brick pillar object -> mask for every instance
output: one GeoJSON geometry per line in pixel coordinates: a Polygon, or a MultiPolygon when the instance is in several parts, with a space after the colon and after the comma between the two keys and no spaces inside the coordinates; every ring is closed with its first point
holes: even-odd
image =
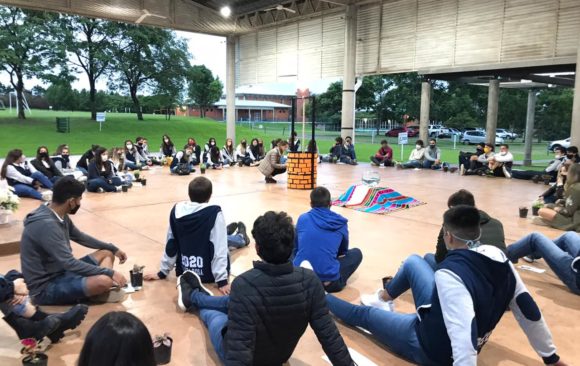
{"type": "Polygon", "coordinates": [[[288,153],[287,169],[288,177],[288,189],[301,189],[308,190],[316,188],[317,172],[317,167],[318,155],[304,152],[288,153]],[[312,159],[312,155],[314,155],[314,159],[312,159]]]}

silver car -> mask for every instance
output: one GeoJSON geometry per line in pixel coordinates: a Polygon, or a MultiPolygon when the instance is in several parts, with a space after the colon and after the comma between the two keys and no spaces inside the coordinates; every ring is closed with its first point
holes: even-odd
{"type": "MultiPolygon", "coordinates": [[[[481,131],[466,131],[463,135],[461,142],[465,144],[470,144],[487,143],[486,133],[481,131]]],[[[498,145],[504,143],[504,139],[496,135],[496,139],[495,144],[498,145]]]]}

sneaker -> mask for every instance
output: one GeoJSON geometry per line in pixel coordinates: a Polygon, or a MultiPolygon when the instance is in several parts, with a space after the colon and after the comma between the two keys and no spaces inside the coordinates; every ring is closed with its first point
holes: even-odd
{"type": "Polygon", "coordinates": [[[266,177],[266,179],[265,180],[267,184],[273,184],[277,183],[277,181],[271,177],[266,177]]]}
{"type": "Polygon", "coordinates": [[[68,330],[72,330],[79,326],[85,318],[88,311],[88,306],[84,304],[77,304],[66,312],[52,315],[60,320],[60,326],[52,333],[48,335],[48,337],[52,343],[56,343],[64,337],[64,332],[68,330]]]}
{"type": "Polygon", "coordinates": [[[386,311],[390,311],[390,312],[394,311],[394,305],[393,301],[385,301],[380,298],[380,296],[382,289],[378,289],[374,294],[369,294],[361,295],[361,304],[366,306],[373,307],[386,311]]]}
{"type": "Polygon", "coordinates": [[[104,189],[100,187],[98,188],[97,189],[97,193],[103,193],[104,191],[104,189]]]}
{"type": "Polygon", "coordinates": [[[246,247],[248,244],[249,246],[250,240],[250,239],[248,235],[247,236],[247,232],[245,224],[242,222],[238,222],[237,225],[237,230],[238,234],[242,235],[244,239],[246,247]]]}
{"type": "Polygon", "coordinates": [[[541,177],[538,175],[536,175],[532,177],[532,181],[536,184],[541,180],[541,177]]]}
{"type": "Polygon", "coordinates": [[[380,165],[374,162],[371,162],[370,164],[371,166],[375,166],[376,167],[380,165]]]}
{"type": "Polygon", "coordinates": [[[511,174],[510,168],[509,170],[504,164],[502,167],[502,171],[504,175],[506,178],[511,179],[512,175],[511,174]]]}
{"type": "Polygon", "coordinates": [[[536,260],[531,256],[525,256],[521,258],[523,259],[523,260],[529,263],[534,263],[536,260]]]}
{"type": "Polygon", "coordinates": [[[449,170],[450,173],[454,173],[459,169],[456,167],[450,167],[449,170]]]}
{"type": "Polygon", "coordinates": [[[299,266],[303,268],[308,269],[313,271],[313,267],[311,263],[307,260],[305,260],[301,262],[299,266]]]}
{"type": "Polygon", "coordinates": [[[181,310],[185,312],[192,306],[191,299],[192,288],[186,278],[189,277],[189,270],[177,278],[177,282],[178,296],[177,300],[178,306],[181,310]]]}
{"type": "Polygon", "coordinates": [[[182,276],[184,281],[187,282],[190,287],[192,292],[197,291],[201,292],[209,296],[213,296],[213,293],[203,285],[201,279],[195,272],[191,271],[186,271],[182,276]]]}
{"type": "Polygon", "coordinates": [[[227,235],[233,235],[236,231],[238,228],[238,223],[235,223],[235,222],[228,225],[227,226],[227,235]]]}
{"type": "Polygon", "coordinates": [[[122,190],[122,186],[116,186],[115,189],[116,187],[116,192],[120,192],[122,190]]]}
{"type": "Polygon", "coordinates": [[[458,173],[462,176],[464,176],[466,171],[465,169],[465,165],[463,164],[462,163],[459,169],[460,173],[458,173]]]}
{"type": "Polygon", "coordinates": [[[243,162],[241,161],[239,161],[238,164],[239,167],[242,167],[243,166],[243,162]]]}
{"type": "Polygon", "coordinates": [[[549,226],[541,217],[537,216],[536,216],[531,219],[532,224],[534,224],[540,226],[549,226]]]}

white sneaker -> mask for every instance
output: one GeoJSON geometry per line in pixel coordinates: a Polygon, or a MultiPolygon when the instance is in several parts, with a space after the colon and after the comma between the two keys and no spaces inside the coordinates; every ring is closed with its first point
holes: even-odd
{"type": "Polygon", "coordinates": [[[502,171],[505,177],[509,179],[511,179],[512,175],[511,176],[511,172],[504,164],[502,167],[502,171]]]}
{"type": "Polygon", "coordinates": [[[394,305],[393,301],[385,301],[380,298],[380,293],[384,290],[380,289],[373,294],[369,294],[361,295],[361,304],[372,307],[378,308],[385,311],[394,311],[394,305]]]}
{"type": "Polygon", "coordinates": [[[313,267],[311,263],[307,260],[305,260],[301,262],[299,266],[303,268],[305,268],[313,271],[313,267]]]}
{"type": "Polygon", "coordinates": [[[461,176],[465,175],[465,165],[463,164],[461,164],[460,169],[460,174],[461,176]]]}
{"type": "Polygon", "coordinates": [[[523,260],[529,263],[534,263],[536,261],[533,257],[529,256],[526,256],[522,257],[523,260]]]}

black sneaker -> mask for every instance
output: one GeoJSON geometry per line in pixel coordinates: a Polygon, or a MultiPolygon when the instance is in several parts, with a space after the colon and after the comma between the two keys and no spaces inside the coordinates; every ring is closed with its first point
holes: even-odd
{"type": "Polygon", "coordinates": [[[227,235],[233,235],[238,229],[238,223],[235,223],[235,222],[228,225],[227,226],[227,235]]]}
{"type": "Polygon", "coordinates": [[[278,182],[274,179],[270,177],[266,177],[266,179],[265,180],[267,184],[274,184],[278,182]]]}
{"type": "Polygon", "coordinates": [[[56,343],[64,337],[64,332],[68,330],[72,330],[79,326],[85,318],[88,311],[88,306],[84,304],[77,304],[68,311],[63,313],[51,315],[61,320],[60,326],[52,333],[48,335],[48,336],[52,343],[56,343]]]}
{"type": "Polygon", "coordinates": [[[204,286],[199,276],[194,272],[190,271],[186,271],[183,276],[184,276],[184,279],[188,284],[191,289],[191,293],[192,292],[198,291],[205,294],[209,296],[213,296],[213,293],[208,289],[204,286]]]}
{"type": "Polygon", "coordinates": [[[532,177],[532,181],[536,184],[541,180],[541,177],[538,175],[536,175],[532,177]]]}
{"type": "Polygon", "coordinates": [[[236,225],[238,225],[237,229],[239,234],[243,236],[245,243],[246,246],[249,245],[250,241],[250,239],[248,235],[247,236],[247,232],[245,224],[242,222],[240,222],[236,225]]]}
{"type": "Polygon", "coordinates": [[[186,312],[192,305],[191,298],[191,294],[193,290],[186,279],[191,276],[191,271],[187,271],[177,278],[178,300],[178,306],[182,311],[186,312]]]}

